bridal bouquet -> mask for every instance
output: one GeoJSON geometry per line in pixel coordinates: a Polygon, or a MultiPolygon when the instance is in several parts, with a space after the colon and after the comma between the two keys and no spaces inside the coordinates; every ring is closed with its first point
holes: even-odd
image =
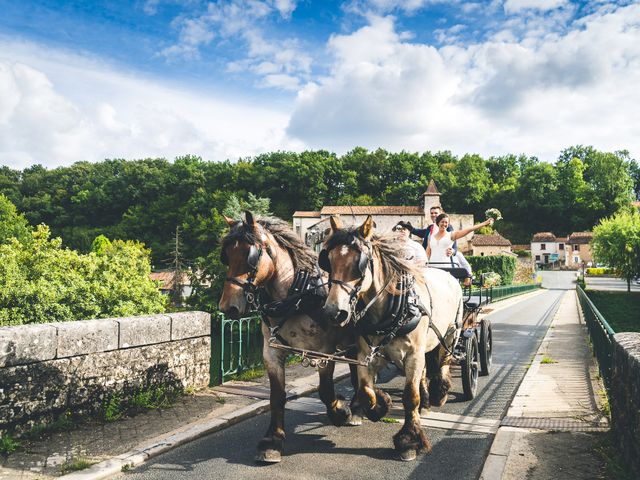
{"type": "Polygon", "coordinates": [[[501,213],[498,209],[494,208],[489,209],[485,211],[486,218],[493,218],[494,220],[495,221],[500,220],[503,218],[501,213]]]}

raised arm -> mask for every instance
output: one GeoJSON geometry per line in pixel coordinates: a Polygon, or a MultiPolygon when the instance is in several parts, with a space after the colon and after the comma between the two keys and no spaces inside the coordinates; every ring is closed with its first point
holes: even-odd
{"type": "Polygon", "coordinates": [[[490,218],[485,221],[464,229],[453,231],[451,234],[451,239],[454,241],[461,238],[478,229],[484,226],[491,225],[495,222],[493,218],[490,218]]]}

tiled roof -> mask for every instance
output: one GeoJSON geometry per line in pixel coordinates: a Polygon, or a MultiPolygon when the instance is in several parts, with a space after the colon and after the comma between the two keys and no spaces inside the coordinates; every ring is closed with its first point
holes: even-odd
{"type": "MultiPolygon", "coordinates": [[[[174,272],[170,271],[165,271],[161,272],[151,272],[149,275],[150,279],[154,281],[159,281],[161,289],[169,289],[173,288],[173,280],[174,272]]],[[[182,279],[182,285],[188,285],[190,284],[188,276],[183,272],[182,279]]]]}
{"type": "Polygon", "coordinates": [[[512,244],[512,249],[515,250],[527,250],[527,251],[531,250],[531,248],[530,244],[512,244]]]}
{"type": "Polygon", "coordinates": [[[319,211],[295,211],[293,215],[293,217],[306,218],[320,218],[321,214],[319,211]]]}
{"type": "Polygon", "coordinates": [[[422,194],[425,195],[440,195],[433,179],[431,179],[426,191],[422,194]]]}
{"type": "Polygon", "coordinates": [[[566,243],[568,239],[568,237],[557,237],[556,240],[557,242],[562,243],[566,243]]]}
{"type": "Polygon", "coordinates": [[[349,215],[353,213],[355,215],[424,215],[424,211],[421,207],[415,206],[324,206],[320,213],[323,215],[337,215],[335,214],[349,215]]]}
{"type": "Polygon", "coordinates": [[[500,235],[500,234],[496,232],[493,234],[488,235],[480,234],[475,234],[470,241],[474,246],[511,246],[511,242],[507,239],[500,235]]]}
{"type": "Polygon", "coordinates": [[[632,206],[633,206],[640,209],[640,201],[634,201],[633,203],[632,201],[632,206]]]}
{"type": "Polygon", "coordinates": [[[533,235],[532,242],[553,242],[557,241],[555,235],[551,232],[540,232],[533,235]]]}
{"type": "Polygon", "coordinates": [[[568,237],[567,243],[572,244],[588,244],[592,240],[593,236],[593,232],[574,232],[568,237]]]}

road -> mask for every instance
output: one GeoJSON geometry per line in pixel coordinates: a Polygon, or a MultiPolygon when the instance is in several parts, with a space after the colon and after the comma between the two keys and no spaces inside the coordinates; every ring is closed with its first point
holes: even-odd
{"type": "MultiPolygon", "coordinates": [[[[627,292],[627,284],[626,280],[618,278],[611,277],[589,276],[585,276],[586,287],[590,290],[599,290],[610,291],[627,292]]],[[[632,281],[631,286],[631,292],[640,292],[640,285],[632,281]]]]}
{"type": "MultiPolygon", "coordinates": [[[[130,480],[163,479],[177,480],[185,478],[224,479],[266,478],[283,479],[331,479],[342,480],[372,478],[417,479],[477,479],[492,441],[495,428],[505,413],[546,331],[565,289],[574,288],[572,272],[543,272],[543,283],[549,290],[490,315],[494,331],[494,363],[491,375],[480,378],[477,397],[471,401],[461,401],[462,390],[458,369],[454,368],[454,385],[448,403],[442,408],[434,408],[426,415],[427,423],[438,424],[438,428],[426,426],[425,431],[433,447],[431,453],[419,456],[416,461],[404,463],[394,459],[392,437],[401,427],[397,424],[365,421],[361,427],[333,427],[320,410],[317,399],[309,398],[293,402],[286,416],[287,436],[283,461],[278,464],[262,466],[254,464],[255,446],[268,426],[268,414],[260,415],[166,453],[121,476],[130,480]],[[466,416],[462,422],[451,421],[454,414],[466,416]]],[[[401,408],[400,396],[404,379],[388,368],[377,382],[392,395],[395,408],[401,408]]],[[[339,389],[348,395],[352,394],[346,381],[340,383],[339,389]]],[[[390,416],[400,415],[402,410],[394,410],[390,416]]]]}

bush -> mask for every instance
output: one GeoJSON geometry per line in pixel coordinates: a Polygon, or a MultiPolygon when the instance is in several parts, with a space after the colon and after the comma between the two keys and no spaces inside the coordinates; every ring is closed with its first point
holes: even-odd
{"type": "Polygon", "coordinates": [[[467,259],[472,268],[475,275],[488,272],[496,272],[502,279],[502,284],[507,285],[513,283],[514,276],[516,271],[516,259],[510,256],[502,255],[498,255],[494,256],[469,256],[467,259]]]}
{"type": "Polygon", "coordinates": [[[586,270],[586,274],[589,275],[595,276],[600,275],[607,275],[612,274],[614,273],[613,269],[609,268],[595,267],[597,268],[587,268],[586,270]]]}
{"type": "Polygon", "coordinates": [[[117,240],[111,243],[102,242],[100,253],[92,252],[85,255],[63,247],[60,238],[51,239],[48,227],[40,224],[32,234],[30,242],[22,243],[15,238],[0,246],[0,326],[64,321],[158,313],[164,312],[166,301],[153,281],[149,280],[150,268],[149,252],[139,243],[117,240]]]}

